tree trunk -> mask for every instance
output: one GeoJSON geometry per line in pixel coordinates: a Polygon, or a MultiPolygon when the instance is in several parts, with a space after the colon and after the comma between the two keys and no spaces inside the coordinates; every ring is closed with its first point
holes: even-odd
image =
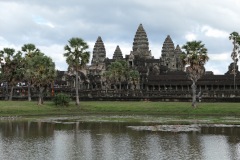
{"type": "Polygon", "coordinates": [[[76,71],[76,81],[75,86],[76,84],[75,88],[76,86],[76,105],[79,106],[79,98],[78,85],[78,71],[76,71]]]}
{"type": "Polygon", "coordinates": [[[192,89],[192,107],[195,108],[197,107],[196,102],[196,85],[194,81],[191,87],[192,89]]]}
{"type": "Polygon", "coordinates": [[[39,87],[39,94],[38,101],[38,105],[42,105],[43,103],[43,95],[44,87],[39,87]]]}
{"type": "Polygon", "coordinates": [[[12,85],[11,88],[9,97],[9,101],[12,101],[13,91],[14,87],[12,85]]]}
{"type": "Polygon", "coordinates": [[[29,81],[28,84],[28,101],[31,101],[31,86],[29,81]]]}
{"type": "Polygon", "coordinates": [[[6,88],[5,93],[5,100],[8,100],[8,95],[9,97],[8,92],[8,83],[6,83],[6,87],[5,90],[6,88]]]}

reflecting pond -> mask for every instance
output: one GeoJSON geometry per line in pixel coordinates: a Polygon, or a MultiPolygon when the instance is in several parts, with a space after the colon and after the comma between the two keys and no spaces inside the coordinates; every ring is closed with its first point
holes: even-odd
{"type": "Polygon", "coordinates": [[[77,159],[84,160],[172,160],[179,159],[190,160],[194,159],[199,160],[205,159],[214,160],[240,159],[240,127],[202,127],[200,132],[179,132],[181,133],[169,132],[137,131],[126,126],[136,126],[145,124],[129,123],[92,122],[84,122],[78,121],[70,122],[56,121],[58,122],[26,121],[6,120],[0,122],[0,160],[31,160],[35,159],[46,160],[73,160],[77,159]]]}

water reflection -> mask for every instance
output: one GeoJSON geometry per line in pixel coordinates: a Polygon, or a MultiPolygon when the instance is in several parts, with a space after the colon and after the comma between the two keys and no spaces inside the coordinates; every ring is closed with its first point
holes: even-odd
{"type": "Polygon", "coordinates": [[[144,160],[148,159],[152,160],[171,159],[240,159],[240,129],[232,127],[232,128],[225,127],[221,128],[207,127],[202,128],[201,132],[181,133],[156,132],[142,131],[135,131],[128,128],[125,126],[132,125],[136,125],[138,124],[116,123],[110,123],[76,122],[72,123],[66,122],[62,123],[44,122],[32,122],[7,121],[3,122],[0,122],[0,158],[4,160],[14,160],[37,159],[52,160],[71,159],[94,160],[112,160],[116,159],[137,160],[144,160]]]}

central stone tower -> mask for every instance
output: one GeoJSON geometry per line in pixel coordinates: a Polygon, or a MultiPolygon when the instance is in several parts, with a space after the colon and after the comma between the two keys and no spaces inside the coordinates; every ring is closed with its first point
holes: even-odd
{"type": "Polygon", "coordinates": [[[148,59],[152,59],[153,57],[151,55],[151,51],[149,49],[149,44],[148,40],[147,35],[142,25],[143,24],[140,24],[137,30],[135,35],[132,49],[131,54],[133,54],[135,56],[139,56],[141,58],[148,59]]]}
{"type": "Polygon", "coordinates": [[[100,36],[98,37],[93,49],[93,55],[91,63],[93,65],[104,63],[104,61],[106,57],[106,52],[104,44],[100,36]]]}

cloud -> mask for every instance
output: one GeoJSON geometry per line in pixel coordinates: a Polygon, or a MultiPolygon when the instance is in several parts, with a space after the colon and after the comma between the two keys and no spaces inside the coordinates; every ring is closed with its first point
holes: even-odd
{"type": "Polygon", "coordinates": [[[184,0],[171,0],[165,1],[147,0],[123,0],[119,1],[105,0],[94,0],[90,1],[76,0],[67,1],[65,0],[52,1],[42,0],[26,0],[22,1],[10,0],[1,0],[0,21],[1,21],[0,30],[0,47],[12,46],[19,49],[24,44],[29,43],[33,43],[38,47],[51,56],[56,63],[58,67],[63,69],[67,67],[62,57],[59,57],[59,53],[70,38],[75,37],[80,37],[93,45],[99,35],[103,38],[107,52],[107,56],[111,59],[116,46],[119,45],[122,50],[123,54],[129,54],[132,48],[132,44],[138,25],[142,23],[148,35],[150,49],[155,58],[159,58],[161,54],[161,47],[167,35],[171,36],[174,43],[182,45],[191,40],[201,40],[208,49],[211,56],[207,66],[222,73],[224,73],[229,64],[219,58],[224,56],[218,53],[231,53],[232,45],[227,36],[234,31],[240,32],[239,10],[240,6],[240,2],[236,0],[200,0],[194,0],[190,1],[184,0]],[[218,62],[223,63],[220,66],[218,62]]]}
{"type": "Polygon", "coordinates": [[[52,23],[45,19],[40,16],[33,15],[32,18],[33,16],[33,21],[37,24],[44,25],[52,28],[56,28],[55,27],[52,23]]]}
{"type": "Polygon", "coordinates": [[[192,41],[197,39],[197,35],[193,33],[189,33],[185,35],[185,39],[188,41],[192,41]]]}
{"type": "Polygon", "coordinates": [[[213,71],[215,75],[216,74],[223,74],[227,72],[228,71],[228,67],[232,61],[231,57],[229,53],[219,53],[211,54],[212,53],[208,54],[209,58],[209,61],[207,62],[205,67],[207,71],[213,71]]]}
{"type": "Polygon", "coordinates": [[[48,46],[37,46],[44,54],[52,58],[55,63],[56,67],[56,69],[61,70],[66,70],[68,65],[67,66],[66,59],[63,55],[64,53],[64,47],[65,46],[56,44],[52,44],[48,46]]]}
{"type": "Polygon", "coordinates": [[[218,54],[208,54],[209,57],[211,61],[231,61],[231,55],[228,53],[220,53],[218,54]]]}
{"type": "Polygon", "coordinates": [[[209,26],[204,25],[201,29],[201,33],[202,31],[206,36],[216,38],[225,38],[227,39],[229,35],[229,33],[221,30],[215,29],[209,26]]]}

